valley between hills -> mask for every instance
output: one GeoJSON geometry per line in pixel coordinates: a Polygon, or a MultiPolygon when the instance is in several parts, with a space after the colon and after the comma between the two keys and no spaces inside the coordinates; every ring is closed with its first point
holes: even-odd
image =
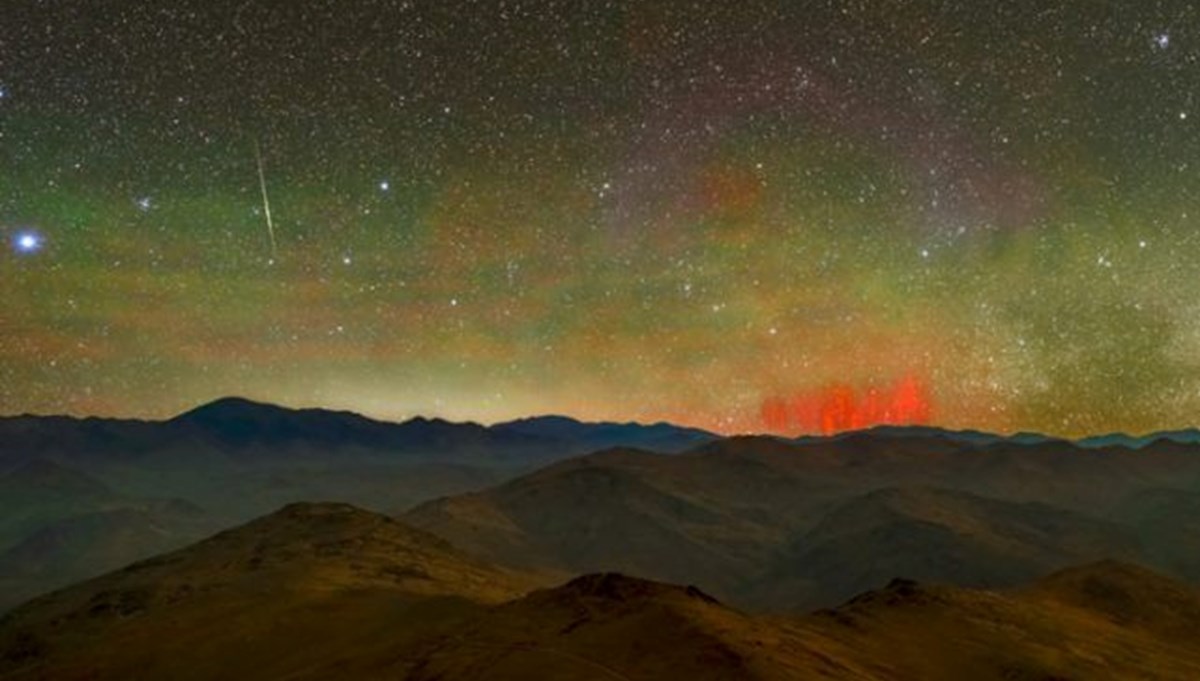
{"type": "Polygon", "coordinates": [[[1200,604],[1200,437],[1185,431],[1140,438],[1114,435],[1078,443],[1028,434],[1010,437],[924,428],[884,428],[827,438],[724,437],[668,424],[589,424],[553,416],[487,426],[423,420],[387,424],[344,412],[300,411],[228,398],[162,422],[22,416],[0,421],[0,553],[0,679],[291,679],[374,678],[444,679],[887,679],[1200,678],[1200,604]]]}

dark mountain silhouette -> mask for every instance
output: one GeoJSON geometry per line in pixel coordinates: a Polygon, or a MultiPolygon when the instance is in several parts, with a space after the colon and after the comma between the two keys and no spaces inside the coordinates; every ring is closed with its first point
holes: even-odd
{"type": "Polygon", "coordinates": [[[1035,433],[1026,432],[1004,435],[974,430],[952,430],[929,426],[901,426],[881,425],[858,431],[852,431],[826,436],[802,436],[792,441],[799,444],[807,444],[858,437],[864,435],[885,438],[906,438],[939,439],[970,445],[979,446],[1002,443],[1015,444],[1038,444],[1057,441],[1062,442],[1066,440],[1035,433]]]}
{"type": "Polygon", "coordinates": [[[370,450],[392,454],[436,454],[444,460],[474,457],[524,456],[535,460],[549,455],[550,442],[515,432],[491,429],[472,423],[452,423],[438,419],[416,418],[400,423],[378,421],[350,412],[315,409],[294,410],[239,398],[224,398],[189,411],[166,422],[164,436],[196,437],[223,448],[241,449],[252,448],[266,455],[288,454],[298,447],[325,457],[349,450],[370,450]]]}
{"type": "Polygon", "coordinates": [[[1162,441],[1191,445],[1200,444],[1200,430],[1192,429],[1185,430],[1163,431],[1140,436],[1133,436],[1122,433],[1117,433],[1085,438],[1078,441],[1079,446],[1091,448],[1104,447],[1122,447],[1130,449],[1140,449],[1149,445],[1162,441]]]}
{"type": "Polygon", "coordinates": [[[541,463],[593,451],[600,446],[636,446],[654,451],[675,451],[718,437],[703,431],[661,423],[652,425],[599,423],[585,423],[562,417],[535,418],[488,427],[473,423],[454,423],[438,419],[415,418],[401,423],[379,421],[350,412],[319,409],[292,409],[234,397],[218,399],[163,422],[111,419],[25,416],[0,418],[0,461],[21,461],[36,457],[57,460],[107,461],[134,460],[142,461],[215,454],[276,458],[376,454],[428,462],[486,464],[517,466],[541,463]]]}
{"type": "Polygon", "coordinates": [[[682,427],[662,422],[646,425],[635,423],[585,423],[565,416],[541,416],[496,424],[492,429],[579,444],[587,452],[616,447],[636,447],[663,452],[680,452],[721,438],[717,435],[704,430],[682,427]]]}

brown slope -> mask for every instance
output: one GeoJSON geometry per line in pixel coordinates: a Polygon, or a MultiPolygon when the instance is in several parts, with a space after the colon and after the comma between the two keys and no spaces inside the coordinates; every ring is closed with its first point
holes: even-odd
{"type": "Polygon", "coordinates": [[[200,678],[246,679],[387,678],[496,681],[535,678],[590,680],[684,678],[698,681],[776,679],[1190,679],[1200,674],[1200,649],[1192,638],[1200,619],[1200,596],[1196,591],[1140,568],[1110,562],[1066,571],[1014,592],[992,592],[895,581],[885,589],[864,594],[838,609],[804,617],[750,617],[724,606],[701,591],[608,574],[579,577],[565,585],[489,607],[511,576],[490,571],[433,539],[375,516],[339,506],[295,508],[158,560],[31,603],[0,626],[6,664],[0,677],[57,679],[200,678]],[[202,577],[202,588],[180,589],[180,579],[202,577]],[[405,557],[401,565],[378,559],[391,552],[405,557]]]}
{"type": "Polygon", "coordinates": [[[864,594],[839,608],[802,619],[797,625],[824,639],[831,650],[851,651],[853,659],[879,678],[936,680],[969,678],[982,681],[1006,679],[1200,679],[1200,650],[1191,631],[1177,627],[1181,607],[1192,620],[1198,601],[1197,591],[1145,570],[1109,562],[1068,570],[1016,592],[995,592],[939,586],[927,586],[899,579],[884,589],[864,594]],[[1121,616],[1128,607],[1137,613],[1132,619],[1121,616]],[[1114,590],[1124,595],[1114,599],[1114,590]],[[1137,606],[1123,596],[1132,596],[1137,606]]]}
{"type": "Polygon", "coordinates": [[[454,680],[498,681],[539,678],[584,681],[618,681],[631,679],[752,680],[812,678],[868,679],[854,663],[836,660],[815,646],[821,638],[737,613],[695,588],[673,586],[609,573],[583,576],[559,588],[539,591],[480,616],[470,625],[441,641],[409,678],[413,681],[454,680]]]}
{"type": "Polygon", "coordinates": [[[443,541],[388,518],[341,504],[297,504],[199,543],[33,601],[15,610],[0,623],[0,676],[7,678],[197,678],[291,678],[305,675],[337,676],[324,667],[344,659],[351,669],[360,664],[370,667],[378,657],[470,612],[480,604],[498,602],[521,594],[531,585],[520,576],[487,566],[458,552],[443,541]]]}
{"type": "Polygon", "coordinates": [[[933,679],[1192,679],[1200,672],[1200,647],[1192,641],[1200,607],[1196,591],[1143,569],[1110,562],[1064,571],[1020,591],[1001,592],[923,585],[903,579],[854,599],[838,609],[801,617],[749,617],[726,607],[697,590],[612,575],[590,575],[488,611],[435,645],[408,677],[417,681],[472,679],[495,681],[534,678],[591,680],[681,678],[698,680],[852,678],[909,681],[933,679]]]}
{"type": "Polygon", "coordinates": [[[1164,640],[1190,639],[1200,632],[1200,590],[1137,565],[1113,561],[1105,561],[1095,564],[1062,570],[1039,581],[1020,593],[1024,599],[1085,609],[1120,626],[1142,630],[1164,640]]]}

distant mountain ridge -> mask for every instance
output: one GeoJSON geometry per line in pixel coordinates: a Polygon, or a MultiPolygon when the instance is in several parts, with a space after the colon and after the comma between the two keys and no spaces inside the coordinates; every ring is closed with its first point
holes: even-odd
{"type": "Polygon", "coordinates": [[[927,426],[889,426],[885,425],[826,436],[801,436],[791,440],[800,443],[842,439],[864,433],[896,438],[919,437],[939,437],[953,441],[976,445],[1003,443],[1033,445],[1054,442],[1069,442],[1079,447],[1089,449],[1113,447],[1121,447],[1129,449],[1140,449],[1157,442],[1168,441],[1180,444],[1200,444],[1200,429],[1194,428],[1151,432],[1143,435],[1131,435],[1123,433],[1110,433],[1074,439],[1033,432],[1019,432],[1006,435],[970,429],[958,430],[927,426]]]}
{"type": "MultiPolygon", "coordinates": [[[[662,421],[653,423],[600,421],[592,422],[556,414],[533,416],[488,425],[417,416],[403,421],[378,420],[352,411],[317,408],[290,408],[231,395],[214,400],[164,420],[154,420],[26,414],[0,417],[0,433],[10,442],[66,447],[86,439],[90,447],[123,439],[128,454],[159,445],[173,436],[204,435],[214,444],[232,447],[264,446],[290,442],[352,444],[366,448],[406,447],[467,444],[502,448],[554,442],[569,443],[581,449],[578,453],[623,446],[675,453],[729,436],[701,429],[662,421]],[[49,426],[58,431],[54,436],[44,432],[49,426]]],[[[1032,445],[1066,441],[1083,448],[1122,447],[1136,450],[1163,440],[1181,444],[1200,444],[1200,428],[1158,431],[1140,435],[1112,433],[1072,439],[1031,432],[1001,434],[970,429],[959,430],[930,426],[881,426],[831,435],[767,436],[801,444],[839,440],[863,434],[892,438],[939,438],[972,445],[1003,443],[1032,445]]],[[[0,453],[10,448],[0,444],[0,453]]]]}
{"type": "Polygon", "coordinates": [[[1078,446],[1090,448],[1107,447],[1122,447],[1130,449],[1141,449],[1157,442],[1167,441],[1179,444],[1195,444],[1200,443],[1200,429],[1187,429],[1156,432],[1141,436],[1134,436],[1122,433],[1116,433],[1085,438],[1077,441],[1078,446]]]}
{"type": "MultiPolygon", "coordinates": [[[[1106,556],[1137,556],[1175,576],[1200,576],[1200,523],[1191,520],[1200,495],[1187,481],[1200,478],[1198,447],[1183,430],[1141,445],[1113,437],[1078,443],[1032,434],[1003,435],[922,427],[883,427],[820,438],[729,436],[663,423],[590,423],[554,414],[489,425],[417,418],[393,424],[346,411],[294,409],[232,397],[209,402],[164,421],[26,416],[0,420],[0,610],[31,596],[180,545],[287,504],[304,501],[341,501],[409,519],[491,559],[539,568],[582,572],[615,570],[675,582],[695,583],[723,597],[735,594],[749,602],[786,592],[800,601],[844,593],[884,574],[862,570],[858,580],[843,581],[838,561],[855,556],[850,535],[823,535],[821,545],[803,546],[803,539],[830,511],[881,488],[936,489],[986,498],[968,505],[1000,535],[1029,533],[1038,526],[999,502],[1052,504],[1053,517],[1091,535],[1102,550],[1059,555],[1042,540],[1020,545],[1030,556],[1012,561],[1008,582],[1032,574],[1030,568],[1106,556]],[[1103,524],[1111,514],[1143,537],[1141,550],[1131,552],[1123,533],[1103,524]],[[819,558],[824,571],[797,567],[803,557],[819,558]],[[1084,524],[1068,512],[1096,516],[1084,524]]],[[[887,523],[862,530],[896,546],[913,546],[968,561],[962,574],[982,577],[995,544],[970,541],[956,525],[933,528],[920,513],[892,517],[879,511],[887,523]]],[[[959,504],[941,492],[932,506],[959,504]]]]}
{"type": "Polygon", "coordinates": [[[720,435],[700,429],[675,425],[667,422],[648,424],[633,422],[586,422],[562,415],[547,415],[494,424],[491,428],[496,430],[586,443],[589,449],[596,450],[622,446],[631,446],[636,442],[638,447],[659,451],[676,452],[719,439],[720,435]]]}
{"type": "Polygon", "coordinates": [[[328,450],[332,447],[395,453],[426,453],[435,448],[446,458],[478,460],[511,457],[535,462],[555,459],[612,446],[633,446],[654,451],[676,452],[721,438],[718,434],[662,422],[648,425],[635,423],[585,422],[563,416],[536,417],[486,426],[472,422],[452,422],[437,418],[417,417],[400,422],[377,420],[349,411],[318,409],[293,409],[237,397],[226,397],[209,402],[164,421],[27,415],[0,417],[0,463],[23,451],[47,455],[109,454],[123,458],[166,452],[182,443],[229,451],[254,449],[275,454],[294,454],[297,448],[328,450]]]}

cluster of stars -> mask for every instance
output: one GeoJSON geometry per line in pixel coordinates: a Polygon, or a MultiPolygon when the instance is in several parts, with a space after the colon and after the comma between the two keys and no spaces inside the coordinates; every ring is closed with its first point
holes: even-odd
{"type": "Polygon", "coordinates": [[[552,411],[597,418],[667,419],[727,430],[760,430],[763,397],[812,394],[843,382],[864,394],[909,376],[929,387],[933,419],[947,426],[1074,433],[1187,425],[1200,410],[1200,329],[1192,302],[1200,292],[1194,206],[1200,199],[1193,92],[1200,91],[1200,17],[1176,4],[1084,2],[1052,7],[1030,0],[983,6],[929,2],[499,3],[248,3],[231,18],[218,4],[181,0],[170,7],[135,6],[87,18],[58,2],[13,9],[0,86],[0,228],[11,245],[0,275],[11,299],[0,343],[0,410],[160,415],[221,394],[247,393],[285,403],[348,407],[395,418],[417,412],[486,420],[552,411]]]}

